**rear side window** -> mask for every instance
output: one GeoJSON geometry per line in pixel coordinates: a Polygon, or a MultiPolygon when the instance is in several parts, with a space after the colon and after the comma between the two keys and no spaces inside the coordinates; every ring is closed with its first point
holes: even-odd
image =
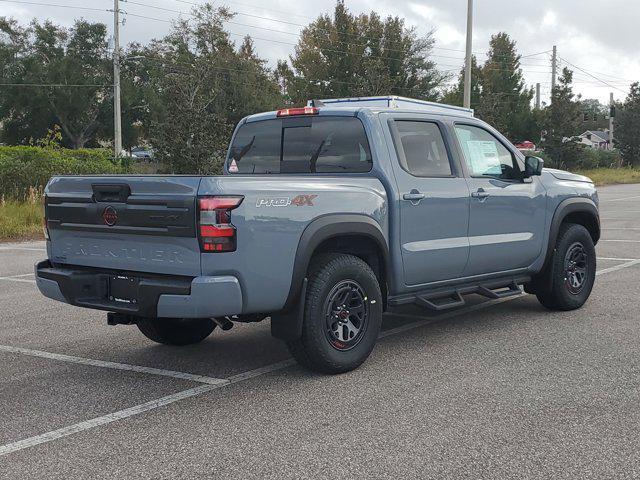
{"type": "Polygon", "coordinates": [[[372,157],[364,129],[360,120],[354,117],[292,117],[284,119],[275,119],[246,123],[239,128],[233,141],[227,161],[227,168],[230,173],[250,174],[305,173],[361,173],[370,171],[372,167],[372,157]]]}
{"type": "Polygon", "coordinates": [[[398,154],[402,167],[412,175],[420,177],[431,177],[452,176],[452,171],[442,135],[437,124],[429,122],[396,120],[395,123],[398,134],[398,154]]]}

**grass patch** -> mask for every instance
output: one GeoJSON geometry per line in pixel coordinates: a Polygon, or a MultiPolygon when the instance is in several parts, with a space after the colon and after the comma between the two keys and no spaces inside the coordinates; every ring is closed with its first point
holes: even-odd
{"type": "Polygon", "coordinates": [[[640,183],[640,168],[596,168],[598,169],[580,170],[575,172],[588,177],[592,179],[598,187],[599,186],[617,184],[640,183]]]}
{"type": "Polygon", "coordinates": [[[7,201],[0,204],[0,241],[16,240],[37,239],[43,238],[42,224],[43,220],[43,208],[40,202],[25,202],[7,201]]]}

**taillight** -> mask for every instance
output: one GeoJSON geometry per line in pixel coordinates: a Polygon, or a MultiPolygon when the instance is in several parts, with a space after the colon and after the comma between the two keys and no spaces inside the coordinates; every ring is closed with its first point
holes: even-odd
{"type": "Polygon", "coordinates": [[[244,196],[217,196],[215,197],[203,197],[198,199],[199,213],[199,233],[201,249],[204,252],[231,252],[236,250],[237,244],[237,239],[236,228],[231,222],[231,211],[239,206],[243,200],[244,196]]]}
{"type": "Polygon", "coordinates": [[[277,110],[276,115],[278,117],[290,116],[305,115],[315,115],[319,114],[319,110],[315,107],[311,107],[308,106],[306,107],[293,108],[277,110]]]}
{"type": "Polygon", "coordinates": [[[46,195],[42,195],[43,215],[43,232],[45,240],[50,240],[50,238],[48,228],[48,222],[46,214],[46,195]]]}

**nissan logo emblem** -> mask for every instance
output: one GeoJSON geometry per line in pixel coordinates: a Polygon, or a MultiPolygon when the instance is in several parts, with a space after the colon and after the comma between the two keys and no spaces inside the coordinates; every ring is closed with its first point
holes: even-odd
{"type": "Polygon", "coordinates": [[[104,210],[102,216],[103,219],[105,224],[109,226],[114,226],[117,222],[118,218],[118,214],[115,208],[111,206],[107,206],[104,210]]]}

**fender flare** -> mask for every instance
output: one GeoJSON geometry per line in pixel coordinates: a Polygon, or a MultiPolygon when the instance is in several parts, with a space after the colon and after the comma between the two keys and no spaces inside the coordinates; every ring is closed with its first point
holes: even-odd
{"type": "Polygon", "coordinates": [[[387,278],[390,271],[390,261],[388,244],[379,224],[373,218],[360,214],[330,214],[317,218],[307,225],[300,238],[296,252],[290,288],[284,307],[280,312],[271,315],[271,330],[273,336],[287,340],[292,340],[301,336],[303,305],[304,307],[303,296],[306,289],[306,274],[314,251],[326,240],[345,235],[360,235],[372,239],[382,254],[383,266],[387,278]]]}
{"type": "Polygon", "coordinates": [[[561,202],[556,209],[550,227],[549,241],[548,241],[544,264],[542,270],[546,267],[553,254],[560,228],[565,218],[570,214],[578,212],[585,213],[593,217],[597,230],[594,240],[596,244],[600,237],[600,221],[598,208],[594,202],[588,198],[569,198],[561,202]]]}

